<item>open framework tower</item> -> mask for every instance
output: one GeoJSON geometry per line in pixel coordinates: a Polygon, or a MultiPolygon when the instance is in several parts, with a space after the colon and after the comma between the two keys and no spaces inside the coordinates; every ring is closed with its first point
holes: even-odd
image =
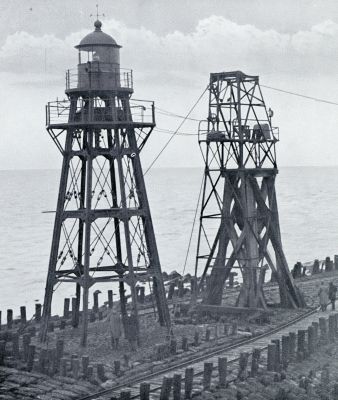
{"type": "Polygon", "coordinates": [[[203,269],[201,286],[209,273],[205,303],[213,305],[221,305],[225,281],[234,270],[241,273],[243,282],[236,306],[249,307],[267,307],[262,288],[267,267],[271,269],[279,284],[281,304],[288,307],[300,307],[305,305],[300,293],[294,283],[282,248],[275,185],[277,170],[275,145],[279,138],[278,128],[272,128],[271,122],[272,110],[267,111],[259,84],[259,76],[248,76],[239,71],[226,73],[214,73],[210,74],[209,99],[209,114],[207,120],[200,123],[199,140],[205,163],[205,172],[196,263],[196,271],[203,269]]]}
{"type": "Polygon", "coordinates": [[[46,118],[47,130],[63,155],[63,161],[44,303],[41,339],[45,341],[54,287],[61,282],[70,282],[76,286],[76,303],[79,310],[82,295],[83,317],[82,345],[86,345],[88,317],[88,293],[91,286],[99,282],[115,282],[119,287],[120,302],[122,316],[127,316],[127,305],[126,294],[131,296],[131,312],[137,315],[136,282],[151,282],[161,325],[170,326],[170,318],[166,301],[160,263],[149,206],[140,159],[140,153],[155,125],[154,102],[130,101],[133,90],[132,71],[120,69],[119,52],[120,46],[108,35],[101,31],[101,22],[96,20],[94,31],[83,38],[78,46],[79,58],[77,71],[68,70],[66,74],[66,90],[67,100],[51,102],[46,106],[46,118]]]}

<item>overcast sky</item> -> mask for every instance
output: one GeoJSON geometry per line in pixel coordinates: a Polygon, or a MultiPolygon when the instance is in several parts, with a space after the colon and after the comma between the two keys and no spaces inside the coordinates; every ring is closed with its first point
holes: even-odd
{"type": "MultiPolygon", "coordinates": [[[[338,1],[272,0],[102,0],[98,2],[104,15],[102,30],[113,36],[121,46],[121,66],[134,70],[135,98],[153,99],[160,108],[185,115],[207,85],[210,72],[215,72],[239,69],[249,74],[258,74],[262,84],[338,102],[338,1]]],[[[74,47],[84,35],[92,31],[94,18],[89,15],[96,12],[95,0],[0,0],[0,74],[2,99],[0,108],[1,128],[0,169],[27,168],[60,168],[61,162],[60,155],[45,130],[44,104],[64,96],[64,71],[77,65],[77,52],[74,47]]],[[[338,165],[338,107],[263,89],[265,101],[275,112],[274,124],[280,127],[280,142],[277,148],[279,165],[338,165]]],[[[177,166],[202,166],[196,137],[179,136],[174,139],[156,165],[160,167],[177,166]]],[[[154,133],[143,154],[143,163],[146,168],[169,136],[164,133],[154,133]]],[[[157,114],[158,128],[175,129],[181,121],[157,114]]],[[[206,96],[192,114],[197,118],[205,118],[207,114],[206,96]]],[[[182,127],[182,132],[197,133],[197,123],[190,122],[182,127]]]]}

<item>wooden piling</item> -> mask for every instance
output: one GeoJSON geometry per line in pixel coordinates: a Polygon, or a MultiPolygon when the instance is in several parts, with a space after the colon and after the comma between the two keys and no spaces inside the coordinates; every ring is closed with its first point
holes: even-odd
{"type": "Polygon", "coordinates": [[[18,359],[20,358],[19,341],[19,334],[15,332],[15,333],[12,334],[12,339],[11,337],[12,343],[12,351],[14,359],[18,359]]]}
{"type": "Polygon", "coordinates": [[[328,366],[326,365],[325,365],[322,370],[321,373],[321,383],[323,387],[329,387],[330,381],[330,371],[328,366]]]}
{"type": "Polygon", "coordinates": [[[11,309],[7,309],[7,329],[12,329],[13,323],[13,310],[11,309]]]}
{"type": "Polygon", "coordinates": [[[128,354],[124,354],[123,357],[125,366],[126,366],[128,369],[129,365],[130,358],[128,354]]]}
{"type": "Polygon", "coordinates": [[[70,365],[71,371],[73,368],[73,361],[77,359],[78,357],[78,355],[76,354],[72,354],[71,357],[71,361],[70,359],[71,363],[71,367],[70,365]]]}
{"type": "Polygon", "coordinates": [[[53,376],[57,371],[58,369],[58,359],[57,355],[56,348],[54,349],[50,349],[48,350],[49,366],[49,376],[53,376]]]}
{"type": "Polygon", "coordinates": [[[173,400],[181,400],[181,394],[182,378],[181,374],[174,374],[173,379],[173,400]]]}
{"type": "Polygon", "coordinates": [[[194,334],[194,346],[196,346],[196,348],[199,344],[199,332],[197,329],[194,334]]]}
{"type": "Polygon", "coordinates": [[[206,330],[205,337],[205,341],[209,341],[210,339],[211,332],[210,328],[207,328],[206,330]]]}
{"type": "Polygon", "coordinates": [[[87,377],[88,381],[92,381],[93,380],[93,376],[94,372],[93,367],[92,365],[88,365],[87,372],[87,377]]]}
{"type": "Polygon", "coordinates": [[[211,384],[211,380],[213,369],[213,363],[211,362],[206,362],[204,363],[203,378],[203,390],[210,390],[211,384]]]}
{"type": "Polygon", "coordinates": [[[67,358],[63,357],[62,357],[60,361],[60,372],[61,376],[65,377],[67,376],[67,372],[68,362],[67,358]]]}
{"type": "Polygon", "coordinates": [[[69,298],[65,298],[64,301],[63,317],[66,319],[68,319],[70,316],[70,300],[69,298]]]}
{"type": "Polygon", "coordinates": [[[25,306],[21,306],[20,309],[20,320],[21,324],[26,324],[27,320],[26,313],[26,308],[25,306]]]}
{"type": "Polygon", "coordinates": [[[179,298],[183,298],[184,296],[184,284],[182,280],[180,280],[177,282],[178,292],[178,296],[179,298]]]}
{"type": "Polygon", "coordinates": [[[72,300],[72,325],[75,329],[78,325],[79,321],[79,316],[77,304],[77,300],[74,296],[71,300],[72,300]]]}
{"type": "Polygon", "coordinates": [[[328,337],[330,342],[332,343],[335,341],[336,331],[335,333],[336,327],[336,319],[334,315],[330,315],[328,321],[328,337]]]}
{"type": "Polygon", "coordinates": [[[53,361],[54,363],[53,356],[53,349],[48,347],[46,357],[46,362],[45,373],[50,376],[53,376],[53,361]]]}
{"type": "Polygon", "coordinates": [[[271,341],[276,345],[275,362],[275,371],[278,372],[280,371],[281,367],[281,350],[280,341],[279,339],[275,339],[271,341]]]}
{"type": "Polygon", "coordinates": [[[23,346],[23,358],[26,363],[28,359],[29,346],[31,341],[31,337],[29,333],[25,333],[22,338],[23,346]]]}
{"type": "Polygon", "coordinates": [[[3,340],[1,340],[0,343],[0,365],[4,365],[5,356],[6,348],[6,342],[3,340]]]}
{"type": "MultiPolygon", "coordinates": [[[[156,356],[157,360],[163,360],[165,357],[167,352],[167,348],[166,344],[160,343],[162,344],[156,344],[155,346],[156,352],[156,356]]],[[[170,352],[170,347],[169,350],[170,352]]],[[[183,344],[182,345],[183,347],[183,344]]]]}
{"type": "Polygon", "coordinates": [[[223,331],[225,336],[229,336],[230,332],[230,325],[227,323],[224,324],[224,329],[223,331]]]}
{"type": "Polygon", "coordinates": [[[282,342],[281,361],[282,367],[285,371],[286,370],[289,362],[290,348],[290,337],[285,335],[283,335],[282,338],[282,342]]]}
{"type": "Polygon", "coordinates": [[[188,338],[184,336],[182,338],[182,350],[184,351],[188,351],[189,349],[189,347],[188,338]]]}
{"type": "Polygon", "coordinates": [[[96,321],[96,316],[95,312],[91,311],[93,312],[90,312],[89,317],[89,322],[93,323],[94,322],[96,321]]]}
{"type": "Polygon", "coordinates": [[[338,313],[336,312],[333,314],[335,318],[335,337],[338,337],[338,313]]]}
{"type": "Polygon", "coordinates": [[[121,372],[121,364],[120,360],[114,360],[114,374],[117,376],[119,376],[121,372]]]}
{"type": "Polygon", "coordinates": [[[293,362],[296,358],[296,352],[297,340],[297,336],[295,332],[289,332],[289,336],[288,334],[289,340],[289,362],[293,362]]]}
{"type": "Polygon", "coordinates": [[[29,333],[32,339],[33,336],[34,338],[36,334],[37,329],[36,331],[36,326],[32,325],[34,326],[30,326],[26,329],[27,333],[29,333]]]}
{"type": "Polygon", "coordinates": [[[171,283],[170,283],[168,291],[167,299],[170,300],[172,300],[174,293],[176,284],[177,283],[173,282],[171,283]]]}
{"type": "Polygon", "coordinates": [[[89,364],[89,356],[85,355],[84,354],[81,358],[81,372],[85,380],[86,378],[87,380],[87,372],[89,364]]]}
{"type": "Polygon", "coordinates": [[[304,358],[306,355],[306,346],[305,337],[306,331],[304,330],[298,330],[297,333],[297,357],[300,359],[304,358]]]}
{"type": "Polygon", "coordinates": [[[217,323],[214,327],[214,339],[217,340],[218,336],[218,327],[217,323]]]}
{"type": "Polygon", "coordinates": [[[120,394],[120,400],[130,400],[131,398],[131,391],[121,391],[120,394]]]}
{"type": "Polygon", "coordinates": [[[270,344],[268,345],[267,358],[267,370],[269,371],[276,372],[276,356],[277,348],[276,344],[270,344]]]}
{"type": "Polygon", "coordinates": [[[332,390],[332,398],[334,399],[338,399],[338,384],[336,383],[335,383],[332,390]]]}
{"type": "Polygon", "coordinates": [[[173,379],[169,377],[164,376],[161,389],[160,396],[160,400],[169,400],[172,384],[173,379]]]}
{"type": "Polygon", "coordinates": [[[243,353],[240,353],[239,364],[238,375],[238,379],[243,380],[245,380],[247,377],[247,367],[248,363],[249,353],[245,352],[241,352],[243,353]]]}
{"type": "Polygon", "coordinates": [[[100,381],[105,382],[107,379],[105,375],[105,371],[104,366],[102,363],[98,363],[97,366],[97,375],[100,380],[100,381]]]}
{"type": "Polygon", "coordinates": [[[259,369],[259,363],[261,352],[262,351],[258,348],[254,348],[252,353],[251,368],[250,376],[254,378],[257,374],[259,369]]]}
{"type": "Polygon", "coordinates": [[[48,375],[49,374],[50,364],[51,359],[50,361],[49,356],[50,350],[48,349],[44,349],[46,350],[43,363],[44,373],[44,374],[48,375]]]}
{"type": "Polygon", "coordinates": [[[190,286],[191,284],[191,294],[193,295],[197,294],[198,288],[198,281],[197,277],[191,277],[190,286]]]}
{"type": "Polygon", "coordinates": [[[187,399],[191,399],[193,386],[194,368],[190,367],[188,369],[187,367],[185,371],[184,386],[184,398],[187,399]]]}
{"type": "Polygon", "coordinates": [[[309,326],[307,331],[308,335],[308,351],[309,355],[313,354],[315,351],[315,346],[316,348],[315,341],[315,329],[312,325],[310,326],[309,326]]]}
{"type": "Polygon", "coordinates": [[[169,346],[170,353],[171,355],[175,355],[177,352],[177,340],[175,338],[171,338],[169,346]]]}
{"type": "Polygon", "coordinates": [[[98,297],[99,293],[98,291],[94,291],[93,296],[93,308],[92,308],[94,312],[97,312],[99,308],[99,304],[98,297]]]}
{"type": "Polygon", "coordinates": [[[54,330],[55,326],[53,321],[50,321],[48,324],[48,332],[54,332],[54,330]]]}
{"type": "Polygon", "coordinates": [[[145,287],[140,287],[139,290],[140,290],[139,301],[142,304],[144,304],[145,300],[145,287]]]}
{"type": "Polygon", "coordinates": [[[235,321],[232,325],[232,329],[231,333],[234,337],[235,336],[238,334],[238,323],[236,322],[235,321]]]}
{"type": "Polygon", "coordinates": [[[75,380],[77,380],[79,377],[80,364],[80,360],[78,358],[74,358],[73,360],[72,358],[72,375],[75,380]]]}
{"type": "Polygon", "coordinates": [[[334,255],[334,266],[335,270],[338,270],[338,255],[334,255]]]}
{"type": "Polygon", "coordinates": [[[46,372],[45,369],[47,357],[47,349],[42,348],[41,350],[40,348],[39,359],[39,372],[44,374],[46,372]]]}
{"type": "Polygon", "coordinates": [[[150,384],[146,382],[142,382],[140,385],[140,400],[149,400],[150,398],[150,384]]]}
{"type": "Polygon", "coordinates": [[[218,360],[218,367],[219,385],[220,387],[224,387],[226,386],[227,372],[227,358],[225,357],[219,357],[218,360]]]}
{"type": "Polygon", "coordinates": [[[34,362],[35,356],[36,347],[35,346],[30,344],[28,348],[27,365],[27,369],[30,373],[31,372],[34,366],[34,362]]]}
{"type": "Polygon", "coordinates": [[[40,303],[36,303],[38,304],[35,304],[35,320],[36,322],[40,322],[41,321],[42,309],[42,305],[40,303]]]}
{"type": "Polygon", "coordinates": [[[326,318],[322,317],[320,318],[319,319],[319,325],[320,337],[320,341],[322,344],[326,344],[328,341],[328,335],[327,322],[326,318]]]}
{"type": "Polygon", "coordinates": [[[60,330],[64,330],[66,327],[66,319],[64,318],[63,317],[60,321],[60,330]]]}
{"type": "Polygon", "coordinates": [[[64,340],[62,339],[58,339],[56,342],[56,354],[58,362],[59,365],[59,363],[64,354],[64,340]]]}
{"type": "Polygon", "coordinates": [[[108,306],[111,310],[113,307],[113,290],[108,290],[108,306]]]}
{"type": "Polygon", "coordinates": [[[314,342],[316,347],[318,346],[319,342],[319,323],[317,322],[312,322],[312,325],[314,329],[314,342]]]}

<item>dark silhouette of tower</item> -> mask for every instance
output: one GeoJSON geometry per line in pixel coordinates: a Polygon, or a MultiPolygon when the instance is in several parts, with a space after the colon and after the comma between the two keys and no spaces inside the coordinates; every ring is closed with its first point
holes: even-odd
{"type": "Polygon", "coordinates": [[[120,69],[119,51],[120,47],[113,38],[101,31],[102,23],[97,19],[94,31],[83,38],[76,48],[80,51],[77,71],[68,70],[66,76],[66,100],[47,103],[46,112],[47,130],[63,155],[63,161],[43,309],[43,321],[40,338],[45,340],[55,285],[61,282],[70,282],[76,285],[76,306],[79,311],[82,296],[82,345],[87,345],[88,299],[89,288],[99,282],[115,282],[119,287],[120,302],[122,316],[127,316],[127,302],[126,295],[131,297],[131,312],[138,316],[136,282],[151,282],[161,325],[170,326],[170,318],[166,301],[160,263],[141,164],[140,153],[155,125],[154,106],[153,102],[132,101],[133,85],[132,71],[120,69]]]}
{"type": "Polygon", "coordinates": [[[199,141],[205,162],[204,183],[196,264],[196,271],[203,267],[202,284],[210,271],[204,303],[215,305],[221,304],[225,282],[233,272],[241,273],[243,282],[237,302],[238,307],[267,307],[262,287],[266,270],[270,268],[279,285],[281,304],[286,307],[304,307],[304,301],[291,276],[282,247],[275,187],[275,180],[278,172],[275,146],[279,138],[278,129],[271,126],[272,109],[267,110],[259,84],[259,76],[249,76],[239,71],[226,73],[214,73],[210,74],[209,97],[209,113],[207,121],[200,123],[199,141]]]}

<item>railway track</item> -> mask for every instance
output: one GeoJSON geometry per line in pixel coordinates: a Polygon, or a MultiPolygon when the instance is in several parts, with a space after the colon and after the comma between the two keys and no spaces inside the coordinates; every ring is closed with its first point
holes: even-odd
{"type": "Polygon", "coordinates": [[[317,308],[308,311],[286,323],[280,325],[265,333],[246,339],[241,340],[235,344],[221,345],[202,355],[198,354],[193,358],[162,369],[158,371],[147,374],[138,375],[128,378],[111,388],[101,390],[95,393],[80,398],[77,400],[93,400],[118,398],[121,391],[130,391],[132,400],[139,398],[139,384],[142,382],[148,382],[151,386],[150,392],[153,394],[160,391],[163,377],[175,373],[184,375],[185,368],[189,366],[194,368],[194,377],[198,377],[203,374],[203,370],[204,362],[208,361],[217,364],[217,357],[222,355],[227,356],[229,365],[234,364],[238,362],[240,353],[246,351],[251,353],[252,348],[256,347],[262,350],[266,349],[271,340],[289,332],[290,328],[297,330],[308,326],[314,320],[316,320],[315,315],[317,312],[317,308]]]}

